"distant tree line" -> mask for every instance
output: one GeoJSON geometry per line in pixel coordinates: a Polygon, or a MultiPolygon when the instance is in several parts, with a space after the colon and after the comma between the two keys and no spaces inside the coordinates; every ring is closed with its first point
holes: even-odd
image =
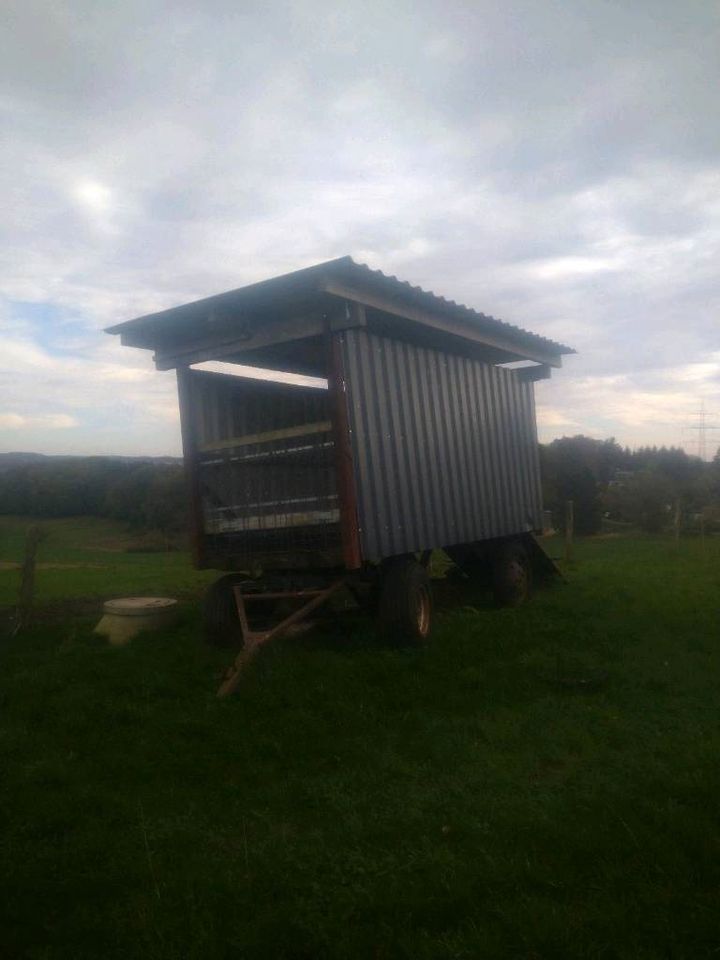
{"type": "MultiPolygon", "coordinates": [[[[566,500],[574,500],[575,530],[580,535],[596,533],[604,520],[630,524],[647,532],[657,532],[671,525],[676,508],[681,510],[685,525],[704,517],[707,527],[720,527],[720,455],[708,464],[678,448],[644,447],[632,451],[611,439],[600,441],[582,435],[558,439],[540,448],[544,506],[551,511],[555,527],[562,528],[566,500]]],[[[0,472],[0,513],[50,518],[89,515],[113,518],[141,531],[157,531],[167,537],[184,532],[187,524],[187,501],[183,466],[179,463],[99,457],[79,458],[44,458],[12,466],[0,472]]]]}
{"type": "Polygon", "coordinates": [[[576,531],[580,534],[592,534],[599,530],[603,519],[631,524],[648,533],[659,532],[673,523],[676,509],[680,513],[684,526],[699,526],[701,517],[708,527],[720,527],[720,455],[710,464],[675,447],[642,447],[633,451],[622,447],[613,439],[601,441],[581,435],[559,439],[541,447],[544,504],[552,512],[555,525],[562,528],[565,501],[573,499],[576,531]]]}
{"type": "Polygon", "coordinates": [[[186,528],[187,508],[184,472],[182,464],[127,460],[99,457],[83,458],[48,458],[35,462],[13,466],[0,473],[0,514],[24,515],[43,518],[55,518],[88,515],[113,518],[141,531],[158,531],[167,537],[181,532],[186,528]]]}

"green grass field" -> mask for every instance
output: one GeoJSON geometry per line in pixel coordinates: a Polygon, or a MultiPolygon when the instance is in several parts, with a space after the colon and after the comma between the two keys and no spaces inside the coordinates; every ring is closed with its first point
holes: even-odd
{"type": "MultiPolygon", "coordinates": [[[[62,958],[238,958],[344,958],[438,960],[445,958],[700,958],[720,955],[720,542],[597,538],[579,544],[567,583],[542,591],[524,609],[494,610],[482,594],[445,592],[432,643],[423,651],[384,650],[360,616],[349,616],[310,635],[272,645],[257,658],[235,698],[219,702],[213,695],[228,654],[203,648],[197,601],[209,575],[192,572],[186,555],[123,553],[124,533],[110,524],[84,520],[50,522],[37,576],[38,622],[26,635],[0,641],[0,844],[0,958],[62,958]],[[113,649],[91,634],[101,599],[132,593],[162,593],[182,597],[183,619],[178,628],[113,649]],[[590,689],[572,682],[600,675],[606,680],[590,689]]],[[[0,519],[1,598],[12,602],[25,522],[0,519]]]]}

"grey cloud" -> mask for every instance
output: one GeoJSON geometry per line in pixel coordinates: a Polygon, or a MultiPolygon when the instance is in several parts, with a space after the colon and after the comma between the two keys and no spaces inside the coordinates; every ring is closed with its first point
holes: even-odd
{"type": "MultiPolygon", "coordinates": [[[[262,3],[62,2],[26,0],[10,5],[0,106],[7,137],[0,149],[0,188],[7,199],[0,229],[0,277],[6,297],[67,306],[95,330],[108,323],[348,252],[392,273],[526,327],[569,341],[583,351],[548,389],[556,425],[563,402],[576,405],[572,378],[668,369],[717,349],[720,241],[720,114],[714,101],[720,72],[718,9],[708,2],[614,2],[542,0],[467,2],[262,3]]],[[[139,383],[128,428],[139,443],[141,398],[151,379],[139,383]]],[[[31,378],[18,377],[11,390],[31,416],[31,378]]],[[[129,362],[116,343],[102,347],[120,369],[129,362]]],[[[636,397],[662,388],[623,384],[636,397]]],[[[588,423],[605,426],[617,413],[608,419],[588,410],[588,423]]],[[[150,371],[148,357],[132,360],[150,371]]]]}

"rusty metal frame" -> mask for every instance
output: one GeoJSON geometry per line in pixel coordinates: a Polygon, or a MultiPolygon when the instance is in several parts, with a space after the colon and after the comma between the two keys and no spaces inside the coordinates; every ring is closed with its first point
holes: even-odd
{"type": "Polygon", "coordinates": [[[217,698],[224,698],[234,692],[240,680],[242,670],[255,655],[260,647],[285,632],[289,628],[306,618],[308,614],[324,603],[345,584],[344,578],[335,581],[323,590],[307,590],[243,594],[241,585],[235,585],[233,589],[243,640],[243,648],[228,671],[217,692],[217,698]],[[303,600],[307,598],[307,602],[283,620],[268,630],[260,631],[251,630],[247,619],[246,602],[254,600],[283,599],[303,600]]]}
{"type": "Polygon", "coordinates": [[[192,371],[187,367],[178,367],[176,372],[179,404],[182,444],[188,494],[190,525],[190,541],[193,564],[198,569],[205,567],[204,544],[204,529],[198,465],[198,449],[192,399],[192,371]]]}
{"type": "Polygon", "coordinates": [[[347,570],[355,570],[361,568],[363,560],[360,542],[357,497],[347,405],[347,392],[341,340],[342,333],[328,331],[328,385],[335,454],[335,459],[341,534],[344,564],[347,570]]]}

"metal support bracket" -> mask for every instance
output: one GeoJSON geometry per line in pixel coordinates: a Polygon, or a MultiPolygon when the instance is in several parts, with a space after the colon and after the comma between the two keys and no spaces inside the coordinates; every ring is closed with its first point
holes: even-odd
{"type": "Polygon", "coordinates": [[[243,594],[241,586],[236,584],[233,588],[243,639],[243,647],[228,671],[217,692],[217,698],[223,698],[233,693],[239,682],[242,670],[261,646],[285,632],[288,628],[300,622],[310,613],[325,602],[345,584],[345,579],[339,579],[325,589],[247,594],[243,594]],[[306,603],[283,620],[268,630],[260,631],[251,630],[247,618],[246,603],[255,599],[261,600],[276,599],[291,599],[300,600],[307,599],[306,603]]]}

